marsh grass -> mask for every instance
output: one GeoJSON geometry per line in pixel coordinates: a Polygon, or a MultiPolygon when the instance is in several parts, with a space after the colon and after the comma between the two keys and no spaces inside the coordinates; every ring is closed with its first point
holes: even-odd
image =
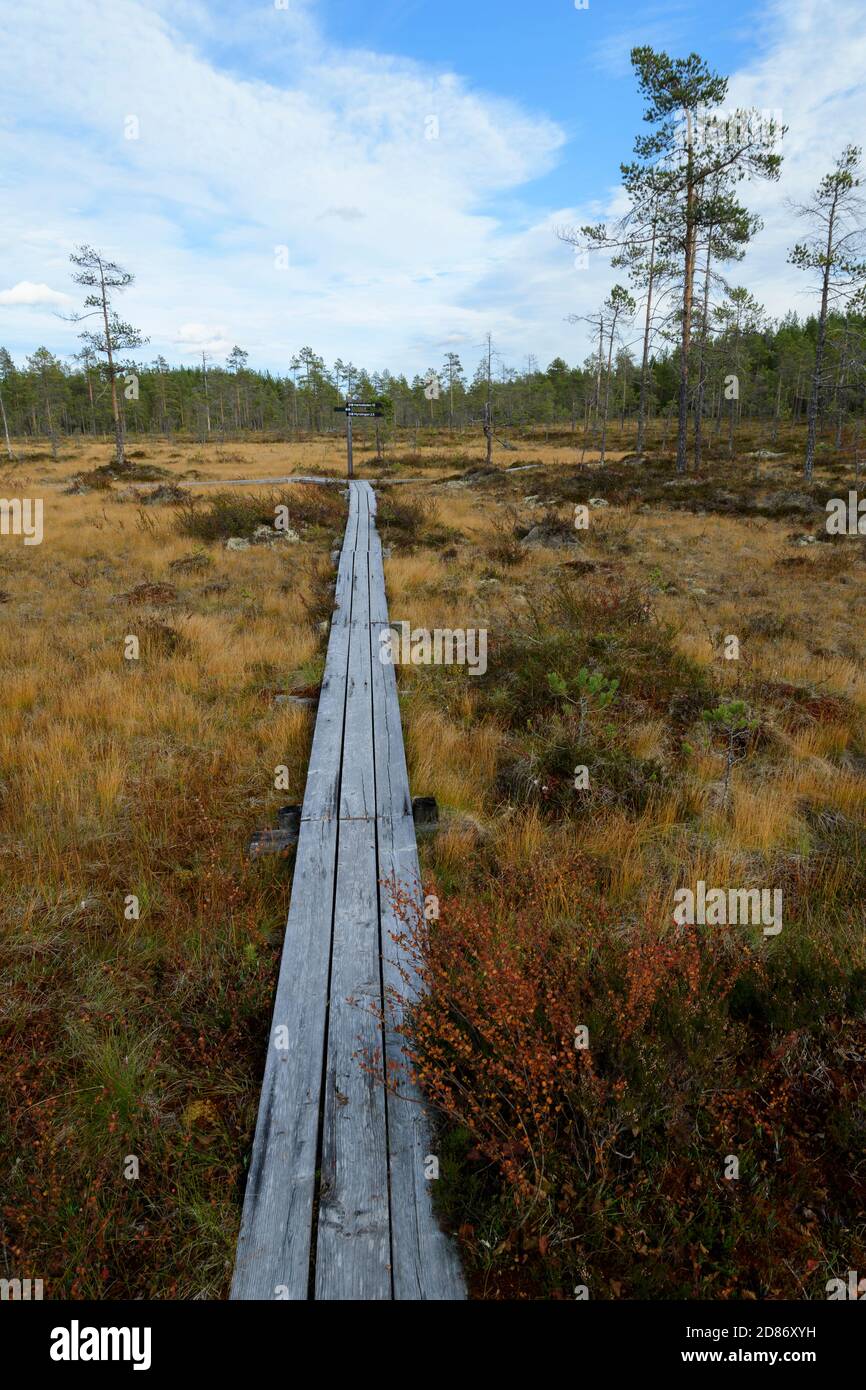
{"type": "Polygon", "coordinates": [[[333,528],[339,524],[345,510],[344,504],[335,488],[311,486],[264,493],[235,489],[202,498],[193,496],[186,498],[178,505],[175,526],[177,533],[205,542],[224,540],[230,537],[248,537],[259,525],[273,526],[279,506],[287,508],[290,528],[304,527],[333,528]]]}
{"type": "MultiPolygon", "coordinates": [[[[821,1298],[827,1277],[863,1265],[863,1013],[866,1006],[866,682],[862,615],[866,586],[862,540],[795,548],[790,536],[820,528],[820,499],[842,474],[823,467],[805,505],[791,438],[780,432],[782,458],[747,467],[711,454],[699,486],[667,488],[672,462],[657,450],[644,465],[621,461],[632,440],[615,435],[603,470],[567,430],[513,432],[526,473],[483,472],[483,441],[420,429],[385,443],[390,466],[431,480],[379,491],[391,617],[425,627],[487,627],[489,671],[480,679],[459,668],[400,668],[398,676],[413,794],[437,796],[442,829],[421,844],[425,874],[442,901],[442,932],[430,934],[431,996],[410,1043],[441,1112],[439,1202],[458,1236],[476,1297],[567,1298],[585,1281],[594,1297],[821,1298]],[[783,933],[675,931],[674,891],[697,881],[784,888],[783,933]],[[701,715],[732,700],[746,701],[759,720],[721,802],[726,750],[701,715]],[[572,538],[574,502],[605,497],[575,548],[525,548],[519,538],[543,515],[572,538]],[[618,685],[612,703],[580,710],[582,668],[618,685]],[[590,1027],[589,1057],[577,1058],[572,1030],[590,1027]],[[722,1177],[727,1153],[740,1156],[740,1182],[722,1177]],[[740,660],[725,660],[724,637],[739,634],[740,660]],[[578,763],[591,771],[587,794],[572,785],[578,763]]],[[[231,479],[345,470],[344,442],[336,435],[293,443],[139,441],[143,460],[192,492],[182,511],[116,501],[118,488],[64,496],[70,478],[109,462],[109,442],[63,441],[57,455],[28,445],[3,476],[4,495],[45,487],[45,543],[25,551],[14,537],[0,540],[0,918],[4,979],[0,1120],[5,1265],[44,1277],[47,1297],[223,1297],[228,1289],[291,879],[291,858],[248,862],[244,847],[304,786],[312,718],[272,697],[319,683],[333,576],[328,556],[346,511],[337,487],[237,488],[231,479]],[[302,541],[230,554],[220,541],[271,521],[279,498],[302,541]],[[290,790],[272,789],[276,764],[289,766],[290,790]],[[140,637],[139,661],[124,659],[126,635],[140,637]]]]}
{"type": "MultiPolygon", "coordinates": [[[[783,565],[797,502],[769,502],[756,517],[751,488],[717,461],[700,488],[665,489],[669,468],[613,464],[578,475],[548,469],[529,475],[535,502],[522,501],[523,480],[447,495],[453,560],[426,546],[387,562],[392,611],[422,627],[488,625],[488,673],[481,679],[453,669],[408,668],[400,673],[412,789],[439,797],[443,829],[422,847],[430,888],[441,896],[441,921],[419,926],[429,990],[407,1034],[407,1048],[443,1116],[440,1207],[461,1243],[476,1297],[571,1298],[575,1283],[588,1283],[593,1298],[822,1298],[827,1277],[866,1258],[862,1209],[865,1197],[862,1055],[866,990],[866,693],[863,634],[855,616],[866,595],[862,545],[813,547],[801,566],[783,565]],[[673,892],[700,879],[713,885],[781,887],[785,904],[783,933],[767,939],[756,928],[676,928],[673,892]],[[553,537],[572,528],[572,502],[603,495],[577,550],[520,547],[519,538],[543,516],[553,537]],[[705,716],[730,700],[744,702],[756,718],[736,745],[729,798],[722,798],[727,746],[705,716]],[[582,707],[581,669],[616,687],[610,704],[582,707]],[[590,1048],[579,1055],[572,1034],[578,1022],[589,1026],[590,1048]],[[725,1154],[740,1157],[740,1181],[724,1179],[725,1154]],[[740,637],[740,660],[725,659],[726,635],[740,637]],[[574,788],[576,766],[589,769],[589,788],[574,788]]],[[[778,464],[772,486],[795,490],[778,464]]]]}
{"type": "MultiPolygon", "coordinates": [[[[49,1298],[222,1297],[228,1288],[291,877],[291,858],[250,863],[245,853],[252,831],[272,825],[278,805],[303,793],[312,721],[306,711],[272,705],[273,692],[308,684],[320,668],[321,637],[310,614],[324,605],[313,589],[346,506],[338,496],[310,500],[291,488],[288,505],[305,522],[304,540],[282,551],[261,546],[236,555],[176,533],[173,508],[148,508],[149,525],[140,527],[130,507],[104,506],[102,495],[46,495],[43,546],[13,552],[14,537],[3,539],[0,566],[11,600],[0,609],[0,932],[4,985],[4,1042],[0,1092],[5,1267],[38,1270],[49,1298]],[[290,791],[273,790],[276,764],[290,768],[290,791]],[[128,634],[139,638],[138,660],[123,656],[128,634]],[[138,1162],[138,1177],[127,1177],[130,1156],[138,1162]]],[[[252,516],[271,504],[245,495],[252,516]]]]}

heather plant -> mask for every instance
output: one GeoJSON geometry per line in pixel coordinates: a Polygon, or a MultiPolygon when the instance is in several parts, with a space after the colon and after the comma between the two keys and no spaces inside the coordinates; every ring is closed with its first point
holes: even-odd
{"type": "Polygon", "coordinates": [[[573,1281],[590,1268],[597,1297],[778,1297],[783,1284],[779,1246],[805,1277],[822,1267],[830,1249],[850,1249],[859,1198],[838,1180],[858,1141],[845,1119],[857,1082],[837,1076],[822,1092],[813,1071],[853,1025],[836,1014],[821,1028],[800,1025],[766,1046],[759,1002],[794,996],[801,984],[786,963],[772,969],[743,934],[672,927],[658,897],[650,897],[626,931],[592,881],[591,868],[576,851],[553,862],[501,866],[495,885],[480,897],[442,902],[438,919],[429,923],[408,897],[394,894],[401,926],[395,941],[410,962],[404,995],[388,1001],[402,1016],[403,1060],[442,1116],[438,1147],[446,1158],[439,1204],[459,1233],[470,1270],[487,1287],[519,1271],[524,1296],[567,1297],[573,1281]],[[835,1202],[831,1223],[823,1229],[797,1215],[832,1187],[835,1202]],[[739,1153],[744,1180],[725,1182],[722,1156],[739,1153]]]}

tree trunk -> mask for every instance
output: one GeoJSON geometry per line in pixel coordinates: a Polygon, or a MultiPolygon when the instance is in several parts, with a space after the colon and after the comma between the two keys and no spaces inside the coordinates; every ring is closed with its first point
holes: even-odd
{"type": "Polygon", "coordinates": [[[484,431],[486,442],[486,462],[488,467],[492,465],[493,428],[492,423],[492,338],[488,332],[487,339],[488,352],[487,389],[487,394],[484,417],[484,431]]]}
{"type": "Polygon", "coordinates": [[[101,298],[106,340],[106,354],[108,363],[115,431],[116,464],[119,470],[125,470],[126,466],[124,440],[123,418],[119,406],[116,382],[116,378],[109,325],[106,291],[103,270],[100,262],[101,298]]]}
{"type": "Polygon", "coordinates": [[[0,394],[0,413],[2,413],[2,417],[5,440],[8,456],[10,460],[14,461],[14,453],[11,445],[7,418],[5,409],[5,405],[3,401],[2,394],[0,394]]]}
{"type": "Polygon", "coordinates": [[[601,381],[603,366],[603,319],[599,325],[599,340],[594,403],[596,419],[597,421],[600,411],[600,403],[601,381]]]}
{"type": "Polygon", "coordinates": [[[602,425],[599,463],[603,466],[605,459],[607,423],[609,410],[609,404],[611,377],[611,365],[616,319],[616,313],[614,315],[611,326],[606,376],[604,407],[602,419],[602,425]]]}
{"type": "Polygon", "coordinates": [[[807,441],[804,474],[807,481],[811,482],[813,475],[820,385],[824,351],[832,253],[835,206],[830,211],[828,230],[827,249],[822,281],[822,294],[815,353],[815,361],[808,406],[807,427],[807,441]]]}
{"type": "Polygon", "coordinates": [[[654,270],[657,221],[654,217],[652,225],[652,234],[648,272],[647,297],[642,356],[636,451],[640,455],[644,449],[649,346],[651,325],[652,301],[654,282],[654,270]]]}
{"type": "Polygon", "coordinates": [[[699,471],[701,466],[703,410],[705,393],[709,292],[711,264],[711,254],[713,227],[708,228],[706,268],[705,272],[700,341],[699,378],[695,411],[694,438],[694,460],[695,472],[699,471]]]}
{"type": "Polygon", "coordinates": [[[89,367],[85,366],[85,371],[90,411],[91,423],[91,432],[94,438],[96,437],[96,424],[94,400],[92,382],[89,371],[89,367]]]}
{"type": "Polygon", "coordinates": [[[847,332],[842,337],[842,346],[838,371],[835,388],[835,404],[836,423],[834,444],[837,451],[842,448],[843,436],[844,394],[847,365],[847,332]]]}
{"type": "Polygon", "coordinates": [[[781,407],[782,377],[780,369],[777,385],[777,390],[775,403],[771,436],[771,442],[775,443],[777,441],[781,407]]]}
{"type": "Polygon", "coordinates": [[[687,433],[689,368],[696,230],[695,223],[695,207],[696,197],[694,181],[692,139],[692,112],[686,111],[688,145],[686,187],[686,227],[680,372],[678,403],[678,427],[676,469],[678,473],[685,473],[687,465],[687,433]]]}

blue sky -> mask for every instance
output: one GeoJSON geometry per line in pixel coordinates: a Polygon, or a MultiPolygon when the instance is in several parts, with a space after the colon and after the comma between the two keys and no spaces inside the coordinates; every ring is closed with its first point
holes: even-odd
{"type": "Polygon", "coordinates": [[[262,0],[31,0],[8,14],[1,33],[0,340],[18,359],[43,343],[64,357],[76,349],[75,329],[56,316],[74,307],[67,255],[77,241],[90,241],[137,272],[122,309],[152,340],[139,356],[191,362],[203,348],[218,362],[237,341],[256,365],[282,371],[301,345],[370,366],[423,371],[455,348],[471,372],[489,328],[507,365],[561,355],[579,361],[589,348],[584,330],[565,320],[596,308],[615,278],[603,261],[581,270],[554,233],[558,226],[601,218],[621,208],[617,171],[641,125],[641,104],[627,58],[632,45],[644,42],[680,55],[694,49],[731,78],[731,103],[781,111],[789,130],[781,185],[746,188],[745,199],[766,224],[733,280],[748,285],[772,314],[811,307],[804,280],[784,263],[787,248],[799,233],[785,198],[803,199],[848,139],[862,139],[866,124],[866,34],[860,0],[785,0],[780,4],[595,1],[579,11],[571,0],[434,0],[262,0]]]}
{"type": "Polygon", "coordinates": [[[754,41],[752,14],[759,8],[742,0],[707,7],[707,0],[672,0],[659,4],[638,4],[633,0],[590,0],[589,9],[577,11],[572,0],[504,1],[466,0],[385,0],[379,5],[363,6],[351,0],[335,0],[321,9],[327,34],[348,44],[394,51],[422,62],[464,74],[474,87],[517,99],[531,111],[555,119],[569,139],[554,170],[525,186],[525,202],[529,208],[566,205],[585,190],[602,197],[624,158],[642,121],[642,105],[629,62],[630,47],[644,42],[682,54],[695,49],[725,73],[748,61],[754,41]]]}

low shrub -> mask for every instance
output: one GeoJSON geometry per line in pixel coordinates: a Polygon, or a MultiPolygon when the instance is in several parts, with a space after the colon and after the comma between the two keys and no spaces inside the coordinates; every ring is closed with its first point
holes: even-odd
{"type": "Polygon", "coordinates": [[[288,509],[289,525],[295,528],[302,526],[341,527],[345,520],[345,504],[337,490],[326,486],[313,485],[306,488],[289,491],[256,492],[237,489],[219,492],[206,498],[188,497],[178,508],[175,529],[179,534],[205,541],[224,540],[234,536],[247,537],[260,525],[274,525],[277,506],[284,506],[288,509]]]}
{"type": "MultiPolygon", "coordinates": [[[[405,1060],[442,1116],[439,1204],[459,1233],[470,1278],[491,1297],[569,1298],[576,1284],[586,1284],[592,1297],[694,1298],[799,1297],[810,1283],[815,1297],[835,1265],[855,1267],[864,1254],[859,1214],[866,1191],[862,1165],[864,1078],[852,1061],[866,1043],[864,1020],[844,1016],[843,969],[820,1022],[774,1033],[769,1021],[781,1006],[828,984],[827,962],[767,955],[760,941],[739,928],[675,927],[650,895],[639,912],[620,920],[594,887],[591,866],[563,848],[559,856],[500,866],[484,897],[442,904],[439,920],[429,923],[401,900],[402,940],[425,985],[418,1001],[403,1000],[405,1060]]],[[[862,978],[851,977],[849,994],[862,996],[862,978]]]]}
{"type": "Polygon", "coordinates": [[[420,545],[443,546],[455,538],[453,532],[439,522],[436,504],[430,498],[406,495],[403,489],[396,488],[379,495],[377,515],[377,528],[384,544],[398,549],[411,550],[420,545]]]}
{"type": "Polygon", "coordinates": [[[529,722],[548,717],[561,706],[562,696],[551,686],[550,675],[557,672],[569,689],[583,668],[616,684],[620,693],[661,712],[684,690],[691,691],[697,715],[712,697],[707,674],[675,648],[672,627],[656,621],[650,600],[644,590],[615,583],[587,583],[578,577],[560,578],[532,609],[525,621],[504,631],[490,633],[488,665],[491,677],[481,694],[485,708],[514,727],[525,728],[529,722]]]}

